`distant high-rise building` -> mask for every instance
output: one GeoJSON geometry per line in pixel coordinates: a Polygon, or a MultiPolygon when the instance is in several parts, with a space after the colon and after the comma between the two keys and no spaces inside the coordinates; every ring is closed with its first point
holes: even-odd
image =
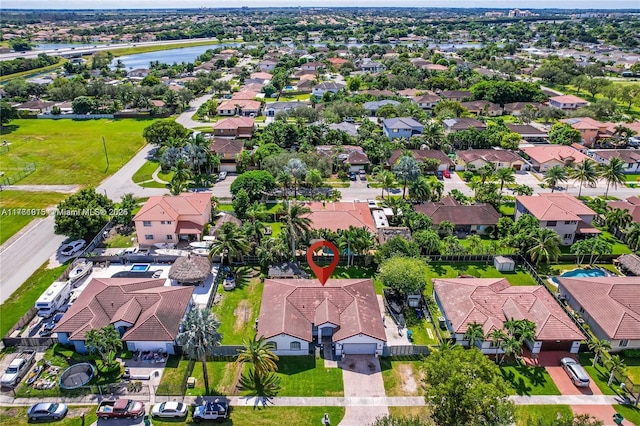
{"type": "Polygon", "coordinates": [[[516,8],[509,11],[508,16],[511,17],[522,17],[537,16],[537,14],[527,10],[521,10],[516,8]]]}

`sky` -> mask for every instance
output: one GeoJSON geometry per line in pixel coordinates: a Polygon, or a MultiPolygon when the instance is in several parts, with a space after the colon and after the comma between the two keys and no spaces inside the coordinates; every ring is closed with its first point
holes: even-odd
{"type": "MultiPolygon", "coordinates": [[[[391,6],[389,0],[238,0],[230,3],[201,0],[93,0],[89,2],[85,0],[2,0],[2,8],[13,9],[76,9],[157,8],[240,7],[244,6],[253,7],[316,7],[320,6],[329,7],[374,7],[378,6],[385,7],[391,6]]],[[[601,0],[430,0],[397,0],[393,2],[393,7],[435,7],[488,8],[558,8],[572,9],[603,8],[614,9],[618,8],[640,9],[640,0],[612,0],[605,2],[601,0]]]]}

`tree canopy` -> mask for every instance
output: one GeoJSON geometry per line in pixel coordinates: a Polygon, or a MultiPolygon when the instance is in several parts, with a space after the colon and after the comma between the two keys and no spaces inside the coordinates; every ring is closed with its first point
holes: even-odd
{"type": "Polygon", "coordinates": [[[401,257],[391,257],[383,262],[380,266],[378,277],[385,286],[392,288],[405,294],[422,294],[428,283],[427,277],[429,269],[426,263],[422,260],[417,258],[401,257]]]}
{"type": "Polygon", "coordinates": [[[230,186],[230,192],[236,197],[241,189],[245,190],[251,202],[257,201],[261,196],[263,192],[268,192],[274,189],[276,185],[274,176],[265,170],[255,170],[246,172],[238,176],[230,186]]]}
{"type": "Polygon", "coordinates": [[[154,145],[163,146],[167,145],[170,140],[180,140],[185,138],[189,134],[189,130],[172,120],[159,120],[148,126],[143,131],[143,136],[147,142],[154,145]]]}
{"type": "Polygon", "coordinates": [[[55,216],[54,232],[59,235],[65,235],[72,238],[81,238],[95,234],[109,221],[109,212],[113,207],[112,201],[104,195],[96,192],[94,188],[86,188],[72,195],[58,205],[55,216]]]}

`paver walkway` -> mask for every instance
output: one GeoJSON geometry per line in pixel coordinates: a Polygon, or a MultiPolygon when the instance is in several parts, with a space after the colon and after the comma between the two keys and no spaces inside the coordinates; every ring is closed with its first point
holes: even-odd
{"type": "Polygon", "coordinates": [[[341,426],[359,426],[373,423],[378,418],[389,414],[379,359],[370,355],[347,355],[339,363],[339,367],[343,369],[344,398],[350,398],[352,405],[346,407],[345,416],[339,424],[341,426]],[[368,404],[377,400],[378,404],[370,405],[368,404]]]}

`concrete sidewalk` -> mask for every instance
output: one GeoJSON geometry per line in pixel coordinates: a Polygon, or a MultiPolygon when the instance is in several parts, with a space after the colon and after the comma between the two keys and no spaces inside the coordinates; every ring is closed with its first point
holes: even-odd
{"type": "MultiPolygon", "coordinates": [[[[242,406],[333,406],[356,407],[403,406],[426,406],[425,398],[419,396],[413,397],[276,397],[268,399],[255,397],[225,396],[211,396],[205,399],[210,400],[219,398],[228,400],[231,405],[242,406]]],[[[513,396],[509,398],[517,405],[614,405],[622,403],[620,397],[603,395],[548,395],[544,396],[513,396]]],[[[15,399],[9,395],[0,395],[0,406],[28,406],[37,402],[41,402],[41,398],[23,398],[15,399]]],[[[50,398],[71,405],[90,405],[97,404],[101,398],[97,395],[75,398],[50,398]]],[[[154,397],[159,402],[169,400],[177,400],[189,404],[196,404],[202,401],[202,397],[154,397]]],[[[150,402],[149,395],[140,395],[132,394],[127,397],[150,402]]]]}

